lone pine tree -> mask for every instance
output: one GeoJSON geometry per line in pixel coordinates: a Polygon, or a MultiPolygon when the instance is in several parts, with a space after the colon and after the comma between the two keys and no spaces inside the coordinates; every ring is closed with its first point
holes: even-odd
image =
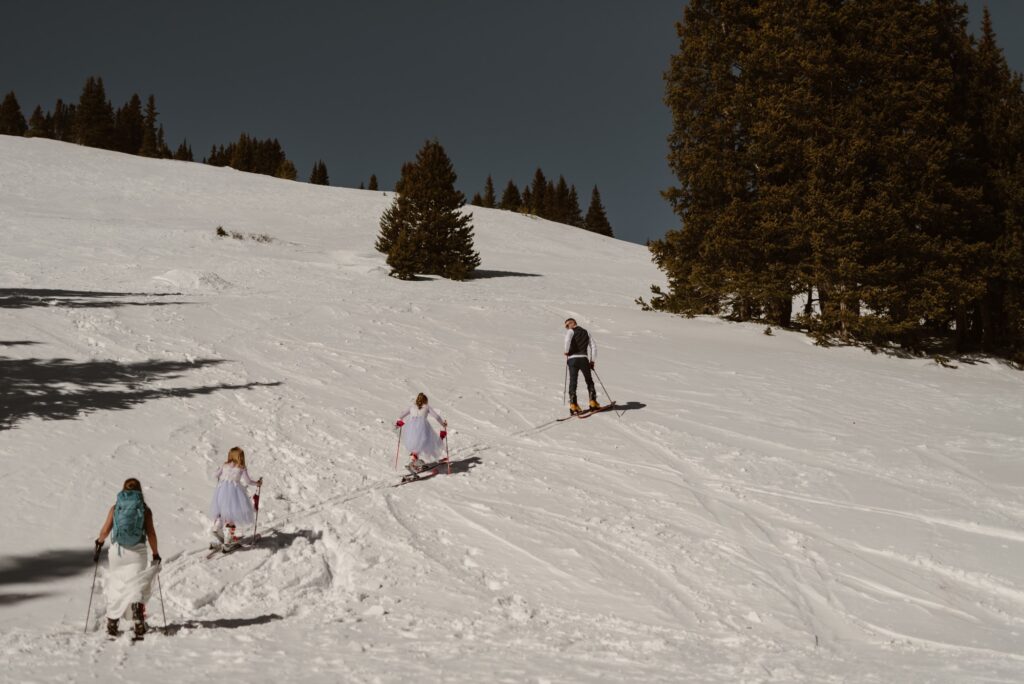
{"type": "Polygon", "coordinates": [[[472,216],[462,210],[465,204],[465,196],[455,189],[456,174],[449,158],[437,140],[426,142],[417,155],[415,162],[403,166],[401,179],[398,184],[399,193],[381,219],[377,249],[390,254],[399,250],[403,253],[395,256],[396,263],[404,264],[401,277],[408,277],[408,258],[405,253],[412,248],[415,252],[415,272],[438,275],[455,280],[464,280],[479,266],[480,260],[473,244],[472,216]]]}

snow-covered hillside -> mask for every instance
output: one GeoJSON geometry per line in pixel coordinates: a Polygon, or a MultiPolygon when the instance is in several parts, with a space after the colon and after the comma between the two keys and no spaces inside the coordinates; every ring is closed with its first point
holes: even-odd
{"type": "MultiPolygon", "coordinates": [[[[0,136],[0,521],[0,681],[196,681],[405,682],[1019,682],[1024,680],[1024,375],[988,358],[954,369],[852,349],[820,349],[800,334],[763,335],[760,327],[642,312],[633,301],[661,278],[644,248],[504,211],[473,209],[484,278],[460,283],[437,279],[392,280],[372,242],[391,193],[320,187],[181,162],[151,160],[53,142],[0,136]],[[138,476],[155,516],[164,563],[161,583],[170,635],[154,634],[138,645],[83,631],[92,578],[91,545],[122,481],[138,476]],[[212,473],[234,444],[245,448],[252,474],[264,477],[260,548],[205,560],[212,473]],[[450,420],[454,473],[396,488],[394,419],[419,390],[450,420]],[[596,336],[600,377],[624,411],[563,422],[562,320],[573,315],[596,336]],[[270,243],[215,237],[216,227],[273,238],[270,243]]],[[[91,631],[102,626],[104,560],[89,621],[91,631]]],[[[163,624],[158,598],[149,605],[151,624],[163,624]]]]}

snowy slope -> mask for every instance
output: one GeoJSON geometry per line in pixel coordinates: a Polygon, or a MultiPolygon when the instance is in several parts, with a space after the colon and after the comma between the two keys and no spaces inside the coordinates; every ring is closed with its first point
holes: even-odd
{"type": "MultiPolygon", "coordinates": [[[[0,422],[0,520],[0,681],[202,681],[229,674],[238,681],[653,682],[1018,682],[1024,680],[1024,375],[987,358],[953,369],[851,349],[820,349],[798,334],[763,335],[761,327],[641,312],[632,301],[661,279],[644,248],[509,212],[473,209],[485,278],[465,282],[393,280],[372,245],[389,193],[320,187],[180,162],[150,160],[53,142],[0,136],[0,422]],[[170,631],[134,646],[83,631],[92,576],[91,543],[123,479],[139,476],[155,515],[165,566],[161,581],[170,631]],[[211,473],[234,444],[246,448],[252,474],[266,478],[260,521],[264,546],[206,562],[205,512],[212,490],[211,473]],[[394,489],[395,417],[421,389],[450,421],[454,474],[394,489]],[[598,372],[624,412],[562,422],[561,321],[575,315],[599,342],[598,372]],[[274,238],[270,243],[216,238],[216,226],[274,238]]],[[[100,626],[104,569],[101,563],[89,628],[100,626]]],[[[162,624],[159,601],[152,601],[150,622],[162,624]]]]}

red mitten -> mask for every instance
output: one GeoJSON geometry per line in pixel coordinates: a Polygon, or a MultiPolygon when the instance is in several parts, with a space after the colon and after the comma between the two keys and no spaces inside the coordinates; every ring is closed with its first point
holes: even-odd
{"type": "Polygon", "coordinates": [[[400,427],[404,426],[404,421],[400,420],[398,420],[395,425],[396,427],[400,427]]]}
{"type": "Polygon", "coordinates": [[[440,433],[440,437],[442,440],[446,439],[447,433],[447,431],[443,430],[440,433]]]}

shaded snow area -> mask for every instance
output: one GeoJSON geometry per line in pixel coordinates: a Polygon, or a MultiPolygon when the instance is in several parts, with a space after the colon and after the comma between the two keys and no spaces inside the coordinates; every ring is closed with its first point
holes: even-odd
{"type": "MultiPolygon", "coordinates": [[[[0,677],[3,681],[366,682],[1017,682],[1024,680],[1024,375],[991,358],[953,368],[850,348],[818,349],[801,334],[641,311],[633,301],[662,278],[642,247],[505,211],[473,209],[483,277],[467,282],[394,280],[373,248],[378,219],[393,194],[307,185],[184,162],[151,160],[53,142],[0,136],[0,480],[0,677]],[[135,644],[102,633],[106,560],[101,561],[86,635],[93,541],[122,481],[138,476],[154,515],[164,562],[161,585],[168,629],[135,644]],[[245,448],[253,477],[264,477],[260,546],[207,560],[207,510],[215,470],[235,444],[245,448]],[[420,390],[449,421],[453,472],[396,488],[394,419],[420,390]],[[599,377],[623,410],[563,421],[562,320],[573,315],[597,340],[599,377]],[[215,236],[217,225],[246,239],[215,236]]],[[[163,625],[160,600],[153,596],[148,621],[163,625]]]]}

